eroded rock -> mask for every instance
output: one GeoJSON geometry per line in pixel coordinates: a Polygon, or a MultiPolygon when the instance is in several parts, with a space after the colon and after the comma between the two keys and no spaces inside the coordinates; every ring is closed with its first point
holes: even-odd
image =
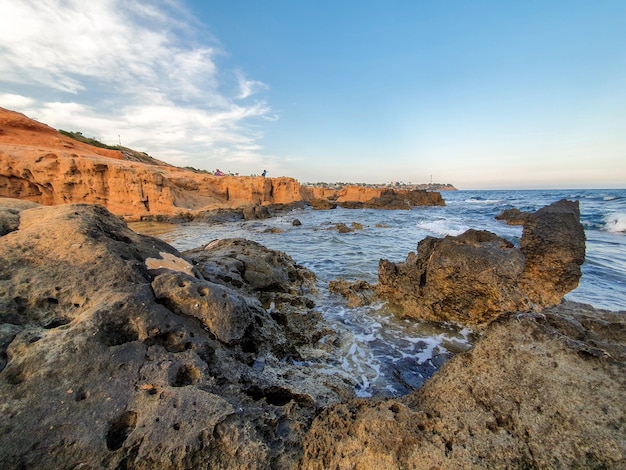
{"type": "Polygon", "coordinates": [[[559,303],[565,294],[577,286],[585,253],[585,239],[577,202],[562,200],[525,217],[524,228],[520,248],[490,232],[470,230],[456,237],[449,236],[441,238],[428,237],[418,243],[417,254],[411,252],[404,262],[396,264],[383,259],[379,264],[379,280],[376,290],[381,297],[401,306],[406,316],[436,321],[451,321],[472,326],[483,326],[505,311],[539,310],[559,303]]]}
{"type": "Polygon", "coordinates": [[[352,282],[342,279],[331,280],[329,284],[329,291],[347,298],[347,305],[350,307],[358,307],[370,304],[376,295],[375,286],[363,280],[352,282]]]}
{"type": "Polygon", "coordinates": [[[442,367],[421,389],[399,400],[368,401],[354,400],[331,406],[318,415],[305,439],[301,469],[347,468],[623,468],[626,463],[626,312],[599,311],[584,305],[566,302],[539,315],[532,313],[506,315],[491,323],[473,349],[456,356],[442,367]]]}
{"type": "Polygon", "coordinates": [[[236,279],[202,277],[208,260],[196,270],[178,251],[158,239],[138,235],[101,206],[61,205],[19,211],[19,227],[0,238],[0,400],[3,416],[0,425],[0,459],[3,468],[169,468],[291,468],[300,456],[302,438],[319,408],[353,395],[353,385],[302,363],[328,328],[303,293],[313,282],[313,275],[284,255],[259,246],[263,259],[253,262],[245,244],[227,243],[230,257],[224,266],[245,266],[236,279]],[[273,304],[263,309],[254,292],[273,304]]]}

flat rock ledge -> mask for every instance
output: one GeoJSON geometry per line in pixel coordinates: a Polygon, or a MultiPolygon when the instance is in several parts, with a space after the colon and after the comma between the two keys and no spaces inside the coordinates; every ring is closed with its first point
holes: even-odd
{"type": "Polygon", "coordinates": [[[453,357],[419,390],[395,401],[354,399],[354,384],[305,364],[307,360],[325,360],[318,341],[331,331],[314,307],[314,275],[288,256],[244,239],[220,240],[182,254],[158,239],[138,235],[102,207],[86,205],[43,207],[0,199],[0,264],[0,465],[2,469],[176,469],[477,468],[626,468],[626,312],[608,312],[569,302],[543,309],[501,314],[487,326],[472,350],[453,357]]]}

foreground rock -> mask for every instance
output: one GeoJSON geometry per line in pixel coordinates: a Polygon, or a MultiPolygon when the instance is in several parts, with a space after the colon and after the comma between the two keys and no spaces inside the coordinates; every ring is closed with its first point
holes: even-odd
{"type": "Polygon", "coordinates": [[[306,296],[313,287],[313,275],[286,256],[248,241],[222,241],[191,252],[185,257],[158,239],[137,235],[101,206],[75,205],[27,208],[4,200],[0,220],[10,231],[0,238],[0,405],[3,417],[0,423],[0,460],[2,468],[290,468],[301,455],[301,440],[319,408],[353,396],[353,385],[298,363],[328,330],[306,296]]]}
{"type": "Polygon", "coordinates": [[[471,351],[457,355],[440,369],[422,389],[399,400],[374,401],[356,400],[332,406],[322,412],[305,438],[302,469],[352,468],[422,469],[443,468],[626,468],[626,312],[616,313],[596,310],[588,306],[566,302],[559,306],[545,310],[543,314],[507,315],[490,324],[482,337],[471,351]]]}
{"type": "Polygon", "coordinates": [[[537,310],[558,304],[566,293],[578,286],[585,250],[585,237],[577,202],[562,200],[525,216],[520,248],[490,232],[470,230],[459,236],[441,238],[427,237],[418,244],[417,254],[411,252],[404,263],[395,264],[381,259],[379,266],[377,292],[381,297],[401,306],[406,316],[435,321],[451,321],[472,326],[483,326],[505,311],[537,310]]]}

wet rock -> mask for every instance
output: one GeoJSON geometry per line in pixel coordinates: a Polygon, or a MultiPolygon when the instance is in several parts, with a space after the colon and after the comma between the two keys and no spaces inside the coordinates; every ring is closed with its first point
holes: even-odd
{"type": "Polygon", "coordinates": [[[20,210],[18,228],[0,237],[0,399],[3,415],[0,425],[0,459],[3,468],[169,468],[292,468],[300,457],[302,437],[320,408],[350,396],[354,385],[315,368],[301,366],[311,355],[318,360],[326,354],[314,345],[329,329],[304,295],[313,285],[313,275],[285,255],[256,245],[253,254],[246,242],[223,242],[229,254],[213,272],[206,261],[196,268],[176,250],[158,239],[138,235],[101,206],[62,205],[20,210]]]}
{"type": "Polygon", "coordinates": [[[470,230],[456,237],[448,236],[441,239],[428,237],[418,243],[417,254],[410,253],[405,262],[396,264],[384,259],[380,261],[377,291],[380,296],[402,307],[405,316],[437,321],[451,321],[476,327],[483,326],[504,312],[531,309],[538,311],[545,307],[558,304],[566,293],[576,287],[581,274],[580,267],[584,260],[585,246],[584,230],[579,220],[578,203],[562,200],[526,216],[520,248],[490,232],[470,230]]]}
{"type": "Polygon", "coordinates": [[[533,313],[506,315],[491,323],[473,349],[450,360],[421,389],[399,400],[368,401],[354,400],[332,406],[324,410],[314,422],[304,441],[303,469],[354,468],[621,468],[626,465],[626,313],[601,311],[584,305],[566,302],[558,306],[546,309],[541,316],[533,313]],[[600,349],[604,354],[587,354],[600,349]]]}
{"type": "Polygon", "coordinates": [[[311,208],[315,210],[329,210],[334,209],[337,207],[337,203],[327,199],[317,198],[316,198],[311,200],[309,204],[310,204],[311,208]]]}
{"type": "Polygon", "coordinates": [[[495,216],[495,220],[501,220],[505,221],[508,225],[523,225],[528,218],[531,213],[519,211],[521,210],[515,208],[511,209],[507,209],[495,216]]]}
{"type": "Polygon", "coordinates": [[[349,227],[344,223],[335,223],[335,228],[338,233],[349,233],[354,231],[355,230],[353,227],[349,227]]]}
{"type": "Polygon", "coordinates": [[[292,226],[301,226],[302,224],[300,220],[298,219],[294,219],[292,222],[292,226]]]}
{"type": "Polygon", "coordinates": [[[242,211],[243,217],[245,220],[249,220],[266,219],[271,217],[272,215],[268,207],[259,205],[250,205],[244,207],[242,211]]]}
{"type": "Polygon", "coordinates": [[[363,280],[352,282],[342,279],[331,280],[329,284],[329,291],[347,298],[347,305],[350,307],[357,307],[370,304],[376,295],[375,286],[363,280]]]}

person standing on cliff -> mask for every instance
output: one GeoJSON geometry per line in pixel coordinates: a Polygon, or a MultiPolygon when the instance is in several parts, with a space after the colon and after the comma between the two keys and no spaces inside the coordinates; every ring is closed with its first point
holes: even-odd
{"type": "Polygon", "coordinates": [[[262,175],[262,177],[266,177],[267,171],[268,170],[263,170],[262,175]]]}

